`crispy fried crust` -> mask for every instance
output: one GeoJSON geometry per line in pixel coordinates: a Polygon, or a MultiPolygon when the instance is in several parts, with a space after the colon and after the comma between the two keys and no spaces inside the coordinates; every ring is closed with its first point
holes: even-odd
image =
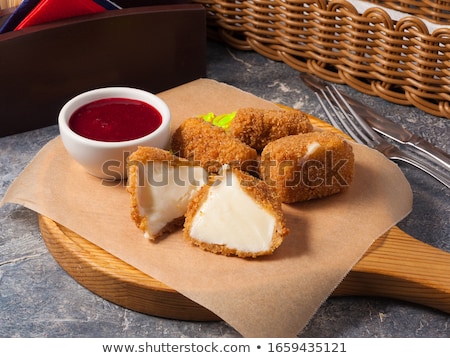
{"type": "Polygon", "coordinates": [[[270,142],[289,135],[311,132],[313,128],[308,116],[304,113],[298,110],[273,110],[253,108],[242,108],[237,111],[228,131],[231,135],[255,149],[259,152],[270,142]]]}
{"type": "MultiPolygon", "coordinates": [[[[131,196],[131,218],[135,223],[138,228],[144,232],[148,232],[149,230],[147,223],[147,218],[140,213],[137,192],[139,180],[139,168],[146,164],[149,161],[168,161],[174,163],[185,160],[173,155],[168,151],[153,147],[138,147],[138,149],[129,156],[127,162],[128,177],[127,190],[131,196]]],[[[179,218],[169,223],[158,232],[153,234],[149,239],[155,239],[165,233],[172,232],[182,227],[184,218],[179,218]]]]}
{"type": "Polygon", "coordinates": [[[244,170],[252,169],[256,164],[257,156],[257,152],[252,148],[226,133],[222,128],[214,126],[200,118],[190,118],[185,120],[173,134],[171,144],[171,148],[173,152],[181,157],[197,162],[209,172],[213,173],[217,173],[224,164],[228,164],[235,165],[244,170]]]}
{"type": "Polygon", "coordinates": [[[265,147],[261,155],[262,160],[260,168],[260,176],[267,184],[275,187],[282,202],[291,203],[324,197],[337,193],[350,186],[354,173],[354,157],[352,147],[341,136],[328,132],[314,132],[310,133],[285,137],[270,143],[265,147]],[[319,147],[305,157],[308,151],[308,146],[319,142],[319,147]]]}
{"type": "Polygon", "coordinates": [[[192,244],[212,253],[224,255],[233,255],[244,258],[254,258],[260,256],[272,254],[282,243],[285,237],[289,232],[282,210],[281,203],[278,199],[276,192],[262,181],[235,168],[234,167],[233,172],[239,179],[241,188],[251,196],[255,202],[262,206],[266,210],[275,217],[276,223],[270,248],[266,251],[250,252],[240,251],[236,249],[230,248],[224,245],[207,243],[200,241],[195,238],[190,236],[191,229],[194,217],[206,199],[211,186],[205,184],[191,201],[189,205],[185,216],[184,231],[183,233],[184,239],[192,244]]]}
{"type": "Polygon", "coordinates": [[[149,232],[147,218],[140,213],[138,200],[139,168],[149,161],[170,161],[175,164],[181,161],[189,161],[193,164],[201,166],[210,173],[218,175],[224,164],[229,164],[238,179],[242,189],[257,203],[270,213],[277,220],[269,249],[258,252],[248,252],[218,244],[205,243],[190,235],[194,217],[207,198],[212,185],[205,185],[198,191],[190,202],[184,217],[178,218],[169,223],[157,233],[150,234],[152,240],[165,233],[177,230],[184,225],[183,235],[185,240],[192,244],[212,253],[249,258],[272,254],[282,243],[289,230],[286,225],[281,203],[292,203],[329,196],[346,189],[352,183],[354,174],[354,157],[351,145],[338,135],[328,132],[312,132],[313,128],[307,115],[299,111],[281,110],[264,110],[252,108],[244,108],[237,111],[230,127],[226,130],[206,122],[200,118],[187,118],[172,135],[171,152],[157,148],[141,147],[128,158],[128,181],[127,190],[131,195],[131,218],[142,231],[149,232]],[[243,171],[257,169],[261,180],[243,171]],[[262,153],[258,161],[258,152],[262,153]]]}

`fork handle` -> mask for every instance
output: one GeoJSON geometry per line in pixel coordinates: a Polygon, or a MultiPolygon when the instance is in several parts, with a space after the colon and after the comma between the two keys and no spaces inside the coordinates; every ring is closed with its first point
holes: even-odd
{"type": "Polygon", "coordinates": [[[412,135],[408,144],[417,149],[428,156],[432,160],[438,164],[438,165],[443,166],[449,170],[450,170],[450,157],[448,154],[426,141],[422,138],[416,135],[412,135]]]}
{"type": "Polygon", "coordinates": [[[394,152],[396,153],[391,154],[389,158],[405,162],[417,168],[430,175],[443,184],[448,188],[450,188],[450,175],[440,171],[434,167],[422,161],[417,160],[416,158],[404,152],[400,153],[394,152]]]}

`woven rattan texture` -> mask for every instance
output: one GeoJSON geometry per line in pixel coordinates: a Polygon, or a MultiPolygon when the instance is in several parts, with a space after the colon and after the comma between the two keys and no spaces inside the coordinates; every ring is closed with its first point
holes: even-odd
{"type": "Polygon", "coordinates": [[[379,0],[364,0],[371,3],[380,5],[381,6],[417,16],[439,24],[449,24],[450,20],[450,0],[411,0],[401,1],[379,0]]]}
{"type": "Polygon", "coordinates": [[[195,0],[207,8],[208,33],[212,37],[223,41],[235,48],[245,50],[253,50],[271,59],[284,62],[299,71],[313,73],[324,79],[336,83],[344,83],[364,93],[381,97],[393,103],[416,106],[426,112],[437,116],[450,118],[450,30],[443,27],[431,33],[420,17],[407,15],[397,22],[393,21],[387,12],[375,5],[361,15],[354,6],[345,0],[308,0],[304,1],[286,0],[195,0]]]}

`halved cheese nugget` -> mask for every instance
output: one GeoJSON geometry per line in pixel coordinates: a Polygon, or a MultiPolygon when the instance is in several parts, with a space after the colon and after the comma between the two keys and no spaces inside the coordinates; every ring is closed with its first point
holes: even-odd
{"type": "Polygon", "coordinates": [[[169,152],[158,148],[148,147],[139,147],[137,151],[131,154],[128,159],[128,184],[127,189],[131,196],[131,217],[147,238],[154,239],[165,233],[170,232],[182,227],[185,213],[188,205],[194,195],[208,180],[208,175],[202,167],[193,165],[188,161],[173,155],[169,152]]]}
{"type": "Polygon", "coordinates": [[[280,246],[288,232],[280,203],[273,189],[268,186],[262,181],[235,168],[233,169],[225,169],[223,175],[202,188],[188,206],[184,227],[184,238],[195,245],[207,251],[225,255],[236,255],[240,257],[254,257],[271,254],[280,246]]]}

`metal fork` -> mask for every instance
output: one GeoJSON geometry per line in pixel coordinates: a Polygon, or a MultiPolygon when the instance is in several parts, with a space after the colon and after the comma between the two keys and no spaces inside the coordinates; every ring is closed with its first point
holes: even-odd
{"type": "Polygon", "coordinates": [[[405,162],[417,168],[430,175],[450,189],[450,174],[443,173],[435,168],[424,163],[420,163],[416,158],[408,153],[403,151],[394,145],[385,140],[378,134],[356,113],[336,87],[334,85],[327,86],[326,90],[320,90],[321,94],[315,93],[329,120],[335,127],[344,131],[349,135],[357,142],[368,146],[379,151],[390,159],[405,162]],[[325,98],[325,102],[321,97],[325,98]]]}

